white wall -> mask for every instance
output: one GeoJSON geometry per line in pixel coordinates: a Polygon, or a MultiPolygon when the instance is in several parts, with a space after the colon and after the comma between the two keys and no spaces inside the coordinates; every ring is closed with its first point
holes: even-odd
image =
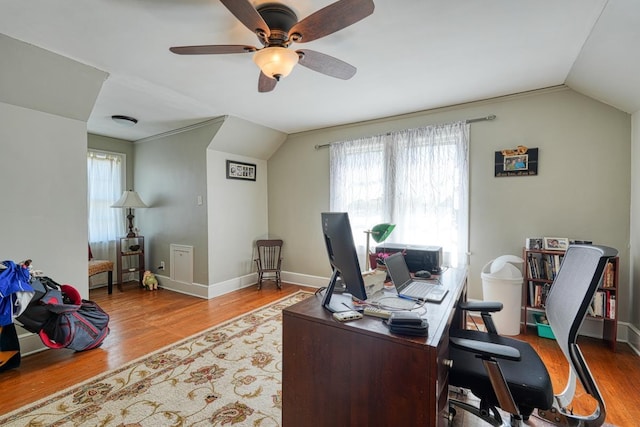
{"type": "Polygon", "coordinates": [[[145,140],[144,142],[134,144],[134,156],[133,167],[135,184],[134,188],[149,207],[148,209],[136,209],[134,223],[145,237],[146,251],[146,268],[159,275],[161,285],[169,286],[164,277],[171,277],[170,264],[170,244],[193,246],[194,268],[193,275],[194,285],[179,289],[187,293],[201,295],[202,287],[206,287],[209,282],[208,271],[208,248],[207,211],[209,207],[209,200],[206,196],[207,191],[206,150],[222,122],[214,120],[188,130],[145,140]],[[166,266],[164,271],[156,269],[163,260],[166,266]],[[202,197],[202,204],[198,204],[198,196],[202,197]]]}
{"type": "MultiPolygon", "coordinates": [[[[31,258],[35,267],[59,282],[73,285],[83,297],[88,298],[87,253],[87,170],[86,161],[87,141],[86,122],[105,77],[106,73],[0,34],[0,51],[3,55],[0,70],[0,178],[2,197],[0,204],[0,259],[19,262],[31,258]]],[[[21,353],[27,354],[43,347],[38,337],[29,333],[20,333],[21,353]]]]}
{"type": "Polygon", "coordinates": [[[632,119],[632,137],[631,160],[632,164],[631,183],[631,229],[630,233],[631,247],[631,281],[632,285],[628,300],[626,302],[629,307],[630,313],[630,320],[636,329],[635,346],[640,349],[640,182],[638,181],[640,178],[640,111],[633,114],[632,119]]]}
{"type": "Polygon", "coordinates": [[[87,141],[86,123],[102,84],[107,75],[103,72],[72,60],[0,34],[0,51],[3,55],[0,70],[0,178],[2,197],[0,204],[0,258],[19,262],[30,257],[36,267],[58,282],[71,284],[79,290],[83,297],[88,297],[87,254],[87,168],[86,163],[87,141]]]}
{"type": "Polygon", "coordinates": [[[267,180],[267,161],[208,149],[207,154],[207,196],[210,203],[208,214],[209,240],[209,282],[212,286],[222,288],[210,291],[214,294],[220,294],[241,287],[249,280],[248,275],[256,282],[252,274],[256,269],[253,263],[255,240],[267,237],[268,225],[267,180]],[[232,179],[226,179],[226,159],[256,164],[256,181],[248,181],[232,179]]]}
{"type": "MultiPolygon", "coordinates": [[[[589,240],[618,248],[621,259],[621,301],[627,301],[630,293],[628,272],[629,258],[630,158],[630,116],[625,113],[565,88],[546,91],[375,121],[291,135],[269,161],[269,230],[285,238],[283,269],[297,273],[328,277],[330,272],[321,236],[319,213],[329,208],[328,150],[314,150],[314,145],[408,128],[496,114],[496,121],[471,124],[470,169],[470,243],[469,298],[482,298],[480,270],[489,260],[504,254],[521,255],[526,237],[555,236],[589,240]],[[494,178],[494,153],[505,148],[514,148],[519,144],[539,149],[539,175],[534,177],[494,178]]],[[[630,311],[621,307],[620,318],[626,320],[630,311]]],[[[427,234],[423,243],[430,244],[427,234]]]]}
{"type": "Polygon", "coordinates": [[[87,237],[86,123],[7,104],[0,103],[0,138],[2,142],[0,160],[0,180],[2,184],[2,201],[0,205],[0,259],[18,261],[32,259],[35,268],[42,270],[57,282],[70,284],[77,288],[84,297],[88,297],[87,254],[87,237]]]}
{"type": "Polygon", "coordinates": [[[136,223],[147,237],[147,267],[158,275],[162,286],[182,292],[207,298],[225,293],[256,282],[253,250],[255,240],[266,236],[268,227],[267,180],[267,159],[280,145],[287,135],[234,117],[225,116],[209,120],[180,131],[134,144],[134,166],[135,188],[151,208],[136,211],[136,223]],[[194,282],[189,284],[170,281],[169,247],[172,243],[194,247],[194,282]],[[226,180],[226,159],[257,164],[257,177],[255,181],[226,180]],[[163,260],[167,268],[163,271],[156,269],[163,260]]]}

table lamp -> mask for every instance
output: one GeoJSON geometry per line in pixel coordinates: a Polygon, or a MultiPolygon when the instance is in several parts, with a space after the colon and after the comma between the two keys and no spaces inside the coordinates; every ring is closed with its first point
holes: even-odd
{"type": "Polygon", "coordinates": [[[133,218],[134,220],[133,209],[136,208],[146,208],[148,207],[140,198],[136,191],[129,190],[124,192],[120,199],[114,203],[111,207],[114,208],[127,208],[128,210],[127,218],[129,231],[126,237],[130,238],[136,236],[133,230],[133,218]]]}
{"type": "Polygon", "coordinates": [[[370,265],[369,254],[369,237],[372,237],[376,243],[380,243],[387,239],[396,226],[395,224],[383,223],[374,226],[372,229],[364,231],[365,234],[367,234],[366,245],[366,268],[367,270],[373,266],[370,265]]]}

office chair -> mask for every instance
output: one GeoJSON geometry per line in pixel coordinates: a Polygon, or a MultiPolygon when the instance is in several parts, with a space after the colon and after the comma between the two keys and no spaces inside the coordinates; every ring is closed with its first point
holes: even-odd
{"type": "Polygon", "coordinates": [[[282,257],[281,259],[281,251],[283,243],[283,240],[277,239],[273,239],[269,240],[256,240],[257,252],[257,258],[254,260],[256,263],[258,271],[258,289],[261,289],[262,282],[266,275],[275,280],[278,289],[281,289],[281,277],[280,279],[282,257]]]}
{"type": "MultiPolygon", "coordinates": [[[[522,420],[527,420],[534,409],[538,409],[538,415],[555,425],[582,426],[599,426],[603,424],[606,416],[605,404],[576,341],[578,333],[594,295],[598,289],[608,260],[618,254],[615,249],[602,246],[572,245],[567,249],[562,264],[546,300],[546,316],[559,345],[569,364],[569,377],[565,389],[559,394],[554,396],[551,380],[547,369],[536,351],[527,343],[516,339],[498,335],[494,327],[490,325],[487,332],[470,330],[451,330],[449,358],[454,362],[449,372],[449,385],[469,390],[480,399],[479,407],[454,399],[450,399],[450,418],[454,418],[457,407],[472,413],[494,426],[506,425],[497,408],[509,413],[511,425],[519,425],[522,420]],[[591,415],[574,415],[568,407],[574,397],[577,378],[581,381],[584,390],[595,399],[597,406],[591,415]]],[[[484,311],[483,317],[499,309],[500,304],[480,303],[467,303],[462,305],[462,309],[484,311]]]]}

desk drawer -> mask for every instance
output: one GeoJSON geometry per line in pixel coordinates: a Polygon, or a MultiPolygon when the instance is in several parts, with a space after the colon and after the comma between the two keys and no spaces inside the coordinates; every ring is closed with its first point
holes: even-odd
{"type": "Polygon", "coordinates": [[[437,419],[437,426],[444,426],[448,425],[447,416],[449,411],[448,398],[448,380],[449,368],[448,364],[449,360],[449,333],[447,332],[441,339],[437,348],[438,350],[437,356],[436,371],[437,380],[436,385],[437,419]]]}
{"type": "Polygon", "coordinates": [[[443,335],[440,342],[438,346],[437,365],[437,386],[439,391],[448,386],[449,362],[449,334],[447,330],[447,333],[443,335]]]}

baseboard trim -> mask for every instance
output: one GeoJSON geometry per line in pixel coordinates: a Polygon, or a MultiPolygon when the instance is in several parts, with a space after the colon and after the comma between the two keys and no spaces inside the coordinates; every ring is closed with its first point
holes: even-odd
{"type": "MultiPolygon", "coordinates": [[[[627,333],[626,336],[626,341],[635,353],[640,356],[640,330],[633,325],[625,323],[627,333]]],[[[620,334],[617,335],[620,336],[620,334]]],[[[619,325],[620,326],[620,322],[619,325]]]]}
{"type": "Polygon", "coordinates": [[[330,278],[290,272],[286,272],[282,271],[282,277],[283,281],[289,283],[317,288],[326,287],[330,279],[330,278]]]}
{"type": "MultiPolygon", "coordinates": [[[[206,285],[195,283],[187,283],[174,281],[169,277],[157,274],[155,274],[161,288],[205,299],[211,299],[237,290],[257,285],[257,273],[252,273],[247,275],[221,282],[206,285]]],[[[281,275],[282,280],[287,283],[319,288],[327,285],[329,278],[282,271],[281,275]]]]}
{"type": "Polygon", "coordinates": [[[257,283],[257,273],[247,275],[225,281],[216,283],[209,286],[208,293],[208,299],[223,295],[237,290],[256,285],[257,283]]]}
{"type": "Polygon", "coordinates": [[[167,276],[156,274],[155,275],[158,282],[158,287],[164,289],[196,297],[207,299],[209,298],[208,294],[209,286],[197,283],[188,283],[176,281],[167,276]]]}
{"type": "Polygon", "coordinates": [[[49,349],[42,342],[39,335],[30,332],[22,328],[18,325],[16,325],[18,328],[18,336],[20,347],[21,356],[26,356],[40,352],[49,349]]]}

